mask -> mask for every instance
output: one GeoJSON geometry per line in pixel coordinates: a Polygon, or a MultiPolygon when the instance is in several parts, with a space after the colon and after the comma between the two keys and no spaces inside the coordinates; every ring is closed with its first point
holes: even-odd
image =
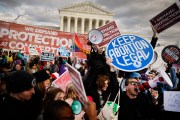
{"type": "Polygon", "coordinates": [[[32,69],[32,73],[35,73],[37,71],[34,69],[32,69]]]}
{"type": "Polygon", "coordinates": [[[66,64],[67,60],[63,60],[62,63],[65,64],[66,64]]]}

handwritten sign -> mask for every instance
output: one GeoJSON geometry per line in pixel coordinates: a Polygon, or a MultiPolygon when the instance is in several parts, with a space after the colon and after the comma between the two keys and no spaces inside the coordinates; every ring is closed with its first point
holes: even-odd
{"type": "Polygon", "coordinates": [[[180,112],[180,91],[165,91],[164,94],[164,108],[167,112],[168,111],[180,112]]]}

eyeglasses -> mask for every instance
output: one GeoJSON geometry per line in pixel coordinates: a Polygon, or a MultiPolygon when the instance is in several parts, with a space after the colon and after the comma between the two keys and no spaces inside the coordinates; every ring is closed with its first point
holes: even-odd
{"type": "Polygon", "coordinates": [[[155,74],[156,76],[157,72],[153,71],[150,71],[149,74],[155,74]]]}
{"type": "Polygon", "coordinates": [[[140,85],[140,82],[131,81],[131,82],[128,83],[135,86],[136,84],[137,86],[140,85]]]}

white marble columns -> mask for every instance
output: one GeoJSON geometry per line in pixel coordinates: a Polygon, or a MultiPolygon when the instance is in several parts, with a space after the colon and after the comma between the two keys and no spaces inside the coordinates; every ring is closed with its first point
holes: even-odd
{"type": "Polygon", "coordinates": [[[92,29],[99,28],[101,24],[101,26],[102,26],[108,23],[109,21],[110,20],[96,19],[90,18],[76,17],[64,16],[60,16],[60,31],[68,32],[72,32],[84,34],[88,32],[92,29]],[[84,29],[87,28],[89,29],[84,29]]]}

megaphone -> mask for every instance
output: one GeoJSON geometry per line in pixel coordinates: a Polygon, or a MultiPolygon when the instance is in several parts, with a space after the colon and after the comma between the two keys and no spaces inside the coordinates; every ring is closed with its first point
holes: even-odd
{"type": "Polygon", "coordinates": [[[153,88],[157,87],[157,82],[161,82],[167,84],[172,87],[173,87],[172,81],[171,80],[165,71],[160,68],[157,69],[158,75],[152,80],[147,80],[149,81],[145,82],[144,83],[139,85],[138,87],[141,92],[145,90],[146,89],[153,88]]]}
{"type": "Polygon", "coordinates": [[[76,69],[78,69],[82,66],[78,63],[76,63],[75,66],[76,69]]]}
{"type": "Polygon", "coordinates": [[[156,61],[158,57],[158,55],[156,51],[154,51],[154,55],[152,60],[151,63],[152,65],[155,61],[156,63],[156,61]]]}
{"type": "Polygon", "coordinates": [[[162,77],[165,83],[166,83],[170,86],[173,87],[173,84],[170,78],[166,72],[160,68],[157,69],[158,75],[162,77]]]}
{"type": "Polygon", "coordinates": [[[101,31],[97,29],[91,29],[93,30],[89,31],[88,36],[89,41],[94,44],[98,44],[102,42],[103,40],[103,35],[101,31]]]}
{"type": "Polygon", "coordinates": [[[78,100],[74,100],[71,105],[72,110],[75,115],[80,114],[82,110],[82,105],[78,100]]]}

